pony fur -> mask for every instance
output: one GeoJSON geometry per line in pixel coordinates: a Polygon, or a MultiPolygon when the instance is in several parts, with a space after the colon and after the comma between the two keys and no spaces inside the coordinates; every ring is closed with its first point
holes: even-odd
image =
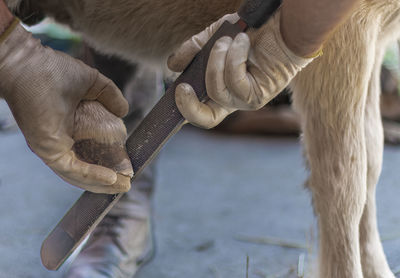
{"type": "MultiPolygon", "coordinates": [[[[292,83],[294,106],[301,116],[306,159],[311,170],[308,186],[312,193],[315,212],[319,223],[319,278],[394,278],[385,257],[377,228],[375,196],[375,189],[381,170],[383,151],[383,132],[379,108],[380,85],[379,77],[381,64],[386,45],[400,36],[400,0],[362,0],[361,4],[348,20],[336,31],[325,45],[323,56],[317,59],[301,72],[292,83]]],[[[200,31],[223,15],[237,9],[242,0],[70,0],[36,0],[37,4],[49,15],[83,34],[88,42],[105,53],[117,54],[131,60],[162,61],[186,39],[200,31]]],[[[16,0],[8,0],[9,4],[15,8],[16,0]]]]}
{"type": "Polygon", "coordinates": [[[20,5],[22,0],[7,0],[5,1],[8,6],[11,10],[15,12],[16,11],[17,11],[20,5]]]}
{"type": "MultiPolygon", "coordinates": [[[[82,34],[86,41],[94,48],[103,53],[117,55],[123,58],[136,61],[141,60],[157,62],[165,58],[186,39],[199,32],[225,14],[236,11],[243,0],[220,0],[216,1],[204,0],[189,1],[183,0],[111,0],[107,1],[99,0],[25,0],[19,3],[40,9],[47,15],[59,22],[67,25],[72,29],[82,34]]],[[[16,6],[17,0],[5,0],[12,9],[19,9],[16,6]]]]}

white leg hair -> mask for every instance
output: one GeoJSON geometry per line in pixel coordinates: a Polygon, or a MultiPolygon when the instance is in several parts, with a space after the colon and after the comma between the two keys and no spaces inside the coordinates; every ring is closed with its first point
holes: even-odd
{"type": "Polygon", "coordinates": [[[389,267],[381,243],[377,225],[376,212],[376,202],[375,198],[376,186],[380,175],[383,155],[383,143],[384,143],[379,101],[380,93],[380,72],[384,49],[379,47],[377,51],[376,61],[369,85],[365,109],[365,137],[367,157],[367,198],[360,224],[360,243],[361,259],[364,278],[395,278],[389,267]]]}
{"type": "Polygon", "coordinates": [[[367,199],[360,225],[360,244],[361,258],[364,278],[395,278],[388,265],[379,236],[376,215],[376,200],[375,196],[377,183],[381,172],[383,156],[383,146],[384,142],[380,106],[379,100],[381,92],[380,80],[381,66],[386,46],[391,40],[395,40],[400,35],[400,13],[396,11],[400,8],[398,6],[391,10],[392,16],[384,16],[375,56],[375,63],[369,85],[365,111],[365,133],[367,157],[367,199]]]}
{"type": "Polygon", "coordinates": [[[367,197],[366,185],[367,181],[367,158],[364,125],[364,113],[369,79],[374,61],[375,43],[377,38],[378,28],[368,20],[358,20],[354,17],[338,31],[325,47],[325,55],[314,62],[299,75],[294,82],[294,105],[301,115],[302,119],[303,137],[306,151],[306,155],[311,171],[308,185],[312,193],[315,212],[318,218],[319,224],[320,249],[319,254],[319,278],[363,278],[360,255],[359,236],[359,225],[367,197]],[[350,42],[345,48],[340,42],[350,42]]]}

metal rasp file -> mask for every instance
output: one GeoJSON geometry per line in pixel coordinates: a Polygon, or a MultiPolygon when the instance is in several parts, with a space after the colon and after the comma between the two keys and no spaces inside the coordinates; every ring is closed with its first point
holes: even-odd
{"type": "MultiPolygon", "coordinates": [[[[144,119],[138,127],[128,138],[126,144],[127,151],[132,163],[135,175],[133,179],[140,175],[142,171],[153,159],[169,139],[180,130],[186,122],[175,104],[175,88],[181,83],[187,83],[192,86],[200,101],[204,102],[208,100],[205,82],[205,76],[209,55],[213,46],[218,39],[225,36],[235,37],[238,33],[243,32],[249,27],[257,28],[267,21],[280,5],[280,0],[246,0],[239,11],[240,20],[234,24],[227,22],[223,24],[197,55],[186,69],[168,89],[166,93],[144,119]]],[[[93,230],[121,197],[123,193],[111,195],[107,194],[98,194],[85,191],[50,233],[44,241],[41,250],[41,257],[43,265],[50,270],[57,270],[80,244],[93,230]]]]}

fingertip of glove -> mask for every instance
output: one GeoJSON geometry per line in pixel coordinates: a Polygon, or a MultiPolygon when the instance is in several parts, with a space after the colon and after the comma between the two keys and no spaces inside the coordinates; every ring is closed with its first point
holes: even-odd
{"type": "Polygon", "coordinates": [[[167,60],[167,65],[170,70],[174,72],[180,72],[184,70],[181,60],[181,59],[178,58],[175,53],[171,55],[170,55],[167,60]]]}
{"type": "Polygon", "coordinates": [[[229,36],[225,36],[221,37],[220,39],[218,39],[216,43],[229,43],[233,41],[233,39],[229,36]]]}
{"type": "Polygon", "coordinates": [[[99,95],[97,100],[103,104],[108,110],[114,114],[119,117],[123,117],[127,115],[129,111],[129,104],[118,87],[110,80],[110,81],[107,85],[102,91],[101,95],[99,95]]]}
{"type": "Polygon", "coordinates": [[[226,14],[226,15],[222,17],[220,21],[225,22],[223,21],[227,21],[231,23],[232,24],[236,23],[240,18],[241,17],[237,14],[239,13],[233,13],[231,14],[226,14]]]}
{"type": "Polygon", "coordinates": [[[82,182],[86,182],[87,184],[96,185],[110,186],[116,183],[117,181],[117,173],[113,170],[110,169],[106,167],[94,164],[88,163],[84,161],[77,159],[76,162],[76,168],[77,166],[81,167],[82,171],[81,173],[82,177],[81,178],[82,182]]]}
{"type": "Polygon", "coordinates": [[[118,101],[120,102],[113,112],[116,116],[122,118],[128,115],[129,111],[129,104],[127,100],[122,96],[121,97],[118,101]]]}
{"type": "Polygon", "coordinates": [[[193,89],[190,84],[185,83],[181,83],[176,87],[175,96],[176,103],[179,109],[182,110],[182,109],[186,109],[188,105],[193,105],[194,102],[198,102],[197,96],[196,95],[193,89]]]}
{"type": "Polygon", "coordinates": [[[99,166],[97,167],[102,167],[97,169],[98,170],[96,174],[97,178],[99,183],[109,186],[109,185],[113,185],[117,182],[118,178],[118,174],[110,169],[103,167],[99,166]]]}
{"type": "Polygon", "coordinates": [[[182,93],[188,94],[192,94],[193,90],[193,89],[190,84],[186,83],[181,83],[177,86],[176,90],[177,92],[182,93]]]}
{"type": "Polygon", "coordinates": [[[120,89],[116,86],[114,82],[96,70],[95,73],[96,77],[93,85],[88,91],[86,95],[85,100],[97,100],[112,113],[118,117],[122,117],[126,116],[129,110],[129,105],[127,101],[124,97],[120,89]]]}
{"type": "Polygon", "coordinates": [[[176,104],[179,110],[182,114],[184,116],[188,116],[186,115],[187,110],[189,110],[193,109],[193,103],[194,105],[195,101],[193,98],[195,94],[192,87],[189,84],[185,83],[180,83],[176,88],[175,94],[175,98],[176,104]]]}
{"type": "Polygon", "coordinates": [[[238,42],[242,42],[248,44],[250,44],[250,39],[249,35],[243,32],[239,33],[235,38],[234,41],[238,42]]]}
{"type": "Polygon", "coordinates": [[[117,176],[117,180],[113,183],[112,187],[121,193],[125,193],[129,191],[131,188],[131,177],[126,175],[120,174],[118,172],[117,176]]]}

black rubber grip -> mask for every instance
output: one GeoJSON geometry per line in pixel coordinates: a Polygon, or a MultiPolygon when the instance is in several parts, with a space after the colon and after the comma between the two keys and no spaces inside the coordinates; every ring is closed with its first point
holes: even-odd
{"type": "Polygon", "coordinates": [[[238,13],[242,20],[246,22],[249,27],[254,28],[258,28],[262,26],[279,7],[281,4],[281,0],[248,0],[243,3],[238,13]]]}

